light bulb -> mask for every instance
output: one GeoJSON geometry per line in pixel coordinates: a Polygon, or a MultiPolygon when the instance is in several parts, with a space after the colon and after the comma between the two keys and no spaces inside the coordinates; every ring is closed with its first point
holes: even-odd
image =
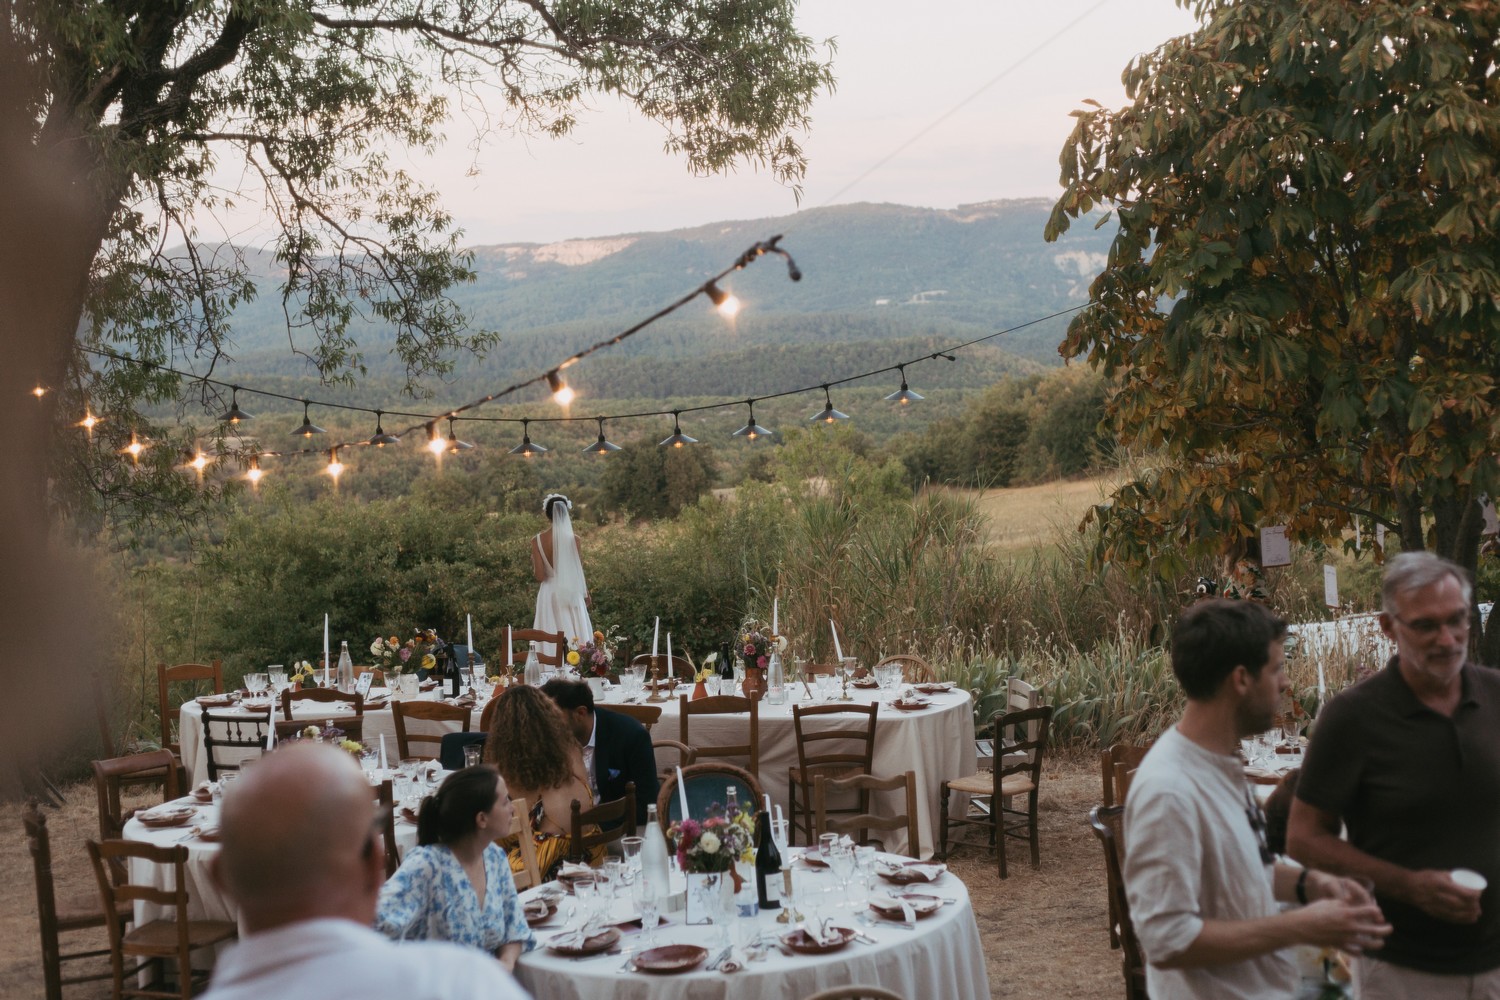
{"type": "Polygon", "coordinates": [[[250,465],[245,474],[245,478],[251,483],[252,487],[256,487],[264,474],[258,464],[258,456],[251,456],[250,461],[250,465]]]}
{"type": "Polygon", "coordinates": [[[146,446],[133,433],[130,443],[122,449],[122,452],[130,455],[133,461],[138,462],[139,458],[146,446]]]}
{"type": "Polygon", "coordinates": [[[565,408],[571,404],[577,396],[574,390],[565,382],[557,371],[547,373],[547,381],[555,402],[560,406],[565,408]]]}
{"type": "Polygon", "coordinates": [[[441,436],[437,430],[435,423],[429,425],[429,440],[426,446],[430,453],[436,456],[441,456],[447,449],[447,443],[441,436]]]}
{"type": "Polygon", "coordinates": [[[86,409],[86,416],[77,424],[85,429],[87,434],[91,436],[93,428],[101,421],[86,409]]]}
{"type": "Polygon", "coordinates": [[[40,385],[38,385],[33,388],[32,393],[36,398],[41,399],[46,393],[46,388],[40,385]]]}
{"type": "Polygon", "coordinates": [[[187,464],[201,475],[203,471],[209,463],[207,456],[200,450],[196,452],[194,456],[187,464]]]}
{"type": "Polygon", "coordinates": [[[345,466],[338,460],[337,451],[331,450],[329,454],[329,462],[325,470],[336,482],[341,473],[345,470],[345,466]]]}

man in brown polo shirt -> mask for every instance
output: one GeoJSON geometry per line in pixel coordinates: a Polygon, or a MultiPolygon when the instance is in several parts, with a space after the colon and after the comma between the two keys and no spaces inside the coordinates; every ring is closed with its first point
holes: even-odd
{"type": "Polygon", "coordinates": [[[1356,960],[1356,993],[1364,1000],[1395,998],[1500,1000],[1500,672],[1466,662],[1473,593],[1462,568],[1429,553],[1413,551],[1392,558],[1384,578],[1380,624],[1398,651],[1385,670],[1338,695],[1319,714],[1289,822],[1288,845],[1291,856],[1312,867],[1373,880],[1380,907],[1394,929],[1381,951],[1356,960]],[[1479,872],[1489,883],[1485,890],[1463,888],[1449,874],[1460,867],[1479,872]],[[1341,823],[1347,826],[1347,840],[1340,838],[1341,823]]]}

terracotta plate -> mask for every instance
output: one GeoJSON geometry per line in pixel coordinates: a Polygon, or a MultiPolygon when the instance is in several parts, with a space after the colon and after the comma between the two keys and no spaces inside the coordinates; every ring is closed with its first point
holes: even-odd
{"type": "Polygon", "coordinates": [[[909,702],[900,700],[892,702],[895,708],[902,711],[919,711],[931,707],[931,702],[926,700],[921,700],[909,702]]]}
{"type": "Polygon", "coordinates": [[[135,818],[149,828],[167,828],[182,825],[194,817],[197,812],[191,808],[178,808],[174,809],[161,809],[137,813],[135,818]]]}
{"type": "Polygon", "coordinates": [[[685,972],[697,967],[707,958],[708,952],[706,948],[685,944],[672,944],[646,950],[636,955],[633,962],[634,971],[656,974],[672,974],[685,972]]]}
{"type": "Polygon", "coordinates": [[[554,944],[559,938],[573,938],[572,932],[567,932],[552,939],[547,946],[549,951],[563,956],[578,957],[598,954],[611,948],[619,941],[622,932],[611,927],[597,933],[581,941],[574,939],[572,944],[554,944]]]}
{"type": "Polygon", "coordinates": [[[805,930],[800,928],[782,936],[781,942],[795,952],[806,954],[825,954],[844,948],[855,936],[856,932],[849,928],[835,927],[830,930],[839,938],[831,943],[821,943],[805,930]]]}
{"type": "MultiPolygon", "coordinates": [[[[903,897],[907,903],[911,906],[915,916],[919,919],[930,916],[940,910],[943,904],[942,899],[938,897],[917,894],[913,893],[903,897]]],[[[869,907],[882,917],[897,921],[904,921],[904,915],[900,906],[889,907],[878,905],[872,900],[869,907]]]]}
{"type": "Polygon", "coordinates": [[[541,900],[528,904],[525,910],[525,917],[529,927],[534,927],[551,919],[557,911],[557,903],[551,900],[541,900]],[[535,902],[540,902],[543,906],[537,906],[535,902]]]}
{"type": "Polygon", "coordinates": [[[801,859],[806,865],[816,868],[830,868],[829,862],[825,860],[817,850],[807,850],[801,855],[801,859]]]}

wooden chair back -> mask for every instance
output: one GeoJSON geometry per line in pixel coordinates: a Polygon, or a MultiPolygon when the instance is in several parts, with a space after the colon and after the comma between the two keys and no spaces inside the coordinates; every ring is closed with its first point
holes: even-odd
{"type": "Polygon", "coordinates": [[[382,838],[384,842],[384,851],[386,862],[386,879],[393,877],[401,862],[395,831],[395,805],[392,779],[386,778],[376,788],[376,805],[382,819],[382,838]]]}
{"type": "Polygon", "coordinates": [[[523,865],[522,871],[512,873],[517,891],[541,884],[542,880],[534,837],[534,832],[529,815],[530,806],[525,798],[512,800],[513,815],[511,835],[516,838],[523,865]]]}
{"type": "MultiPolygon", "coordinates": [[[[1018,678],[1012,677],[1007,679],[1006,692],[1006,711],[1012,713],[1037,708],[1041,703],[1041,697],[1037,687],[1018,678]]],[[[1037,738],[1037,723],[1033,721],[1028,723],[1024,734],[1013,731],[997,731],[1005,748],[1010,749],[1012,744],[1020,740],[1033,741],[1037,738]]]]}
{"type": "Polygon", "coordinates": [[[836,663],[822,663],[802,662],[799,668],[804,677],[829,676],[837,677],[840,665],[836,663]]]}
{"type": "MultiPolygon", "coordinates": [[[[852,774],[869,774],[872,767],[879,704],[841,703],[826,705],[809,705],[793,704],[792,708],[798,763],[788,774],[788,794],[792,825],[789,831],[790,842],[794,844],[796,831],[800,829],[813,843],[813,783],[816,776],[842,777],[852,774]],[[808,720],[819,720],[809,726],[808,720]]],[[[861,789],[853,806],[831,810],[836,813],[861,814],[869,811],[869,795],[861,789]]]]}
{"type": "Polygon", "coordinates": [[[373,687],[387,687],[387,682],[383,669],[372,665],[368,666],[355,665],[353,669],[355,678],[357,679],[364,674],[369,673],[374,675],[371,683],[373,687]]]}
{"type": "Polygon", "coordinates": [[[649,732],[660,717],[663,711],[660,705],[636,704],[608,704],[596,703],[596,709],[614,712],[631,717],[641,724],[649,732]]]}
{"type": "MultiPolygon", "coordinates": [[[[740,803],[762,803],[765,793],[757,778],[742,768],[718,761],[693,763],[684,767],[682,772],[691,814],[696,817],[704,815],[712,804],[725,804],[727,787],[735,786],[740,803]]],[[[681,800],[677,790],[676,769],[665,777],[659,789],[657,803],[659,820],[665,830],[673,821],[681,819],[681,800]]]]}
{"type": "Polygon", "coordinates": [[[1088,822],[1104,850],[1111,926],[1111,941],[1117,941],[1122,953],[1122,968],[1127,1000],[1147,1000],[1144,958],[1134,931],[1124,880],[1123,805],[1095,806],[1090,812],[1088,822]]]}
{"type": "Polygon", "coordinates": [[[1120,786],[1120,776],[1130,776],[1140,765],[1146,753],[1149,749],[1149,745],[1115,744],[1100,753],[1102,788],[1102,802],[1103,806],[1123,805],[1125,800],[1124,790],[1120,786]]]}
{"type": "Polygon", "coordinates": [[[875,665],[882,666],[898,662],[903,667],[903,683],[911,684],[922,683],[931,683],[935,681],[935,673],[929,662],[919,655],[911,653],[887,655],[875,665]]]}
{"type": "Polygon", "coordinates": [[[1018,737],[1006,746],[1004,756],[999,759],[994,769],[997,796],[1005,793],[1000,789],[1005,777],[1019,774],[1027,777],[1039,787],[1042,759],[1045,752],[1054,708],[1048,704],[1035,707],[995,714],[993,724],[996,732],[1012,732],[1018,737]]]}
{"type": "Polygon", "coordinates": [[[352,706],[354,716],[362,717],[364,709],[364,696],[356,692],[342,692],[332,688],[307,688],[297,691],[287,688],[282,692],[281,703],[283,718],[289,720],[294,719],[294,708],[298,703],[305,702],[317,704],[336,704],[352,706]]]}
{"type": "Polygon", "coordinates": [[[881,778],[866,774],[855,774],[842,778],[834,778],[818,775],[814,778],[813,793],[815,821],[814,831],[853,835],[859,844],[870,843],[869,830],[894,831],[905,828],[907,835],[907,855],[920,857],[920,850],[915,771],[907,771],[903,775],[881,778]],[[866,798],[870,792],[898,791],[904,789],[906,794],[905,812],[881,817],[867,812],[839,818],[830,817],[826,799],[832,794],[843,791],[856,791],[866,798]]]}
{"type": "MultiPolygon", "coordinates": [[[[101,840],[122,839],[124,826],[135,810],[123,810],[121,794],[122,786],[137,783],[144,774],[163,781],[163,804],[180,796],[181,792],[178,781],[179,769],[177,757],[170,750],[162,749],[154,751],[92,762],[96,792],[97,812],[101,840]]],[[[120,869],[113,873],[117,882],[122,881],[125,873],[120,869]]]]}
{"type": "Polygon", "coordinates": [[[252,751],[265,752],[268,731],[274,719],[270,711],[264,716],[221,713],[206,709],[202,714],[203,749],[209,780],[217,780],[222,771],[238,771],[245,759],[260,756],[252,751]]]}
{"type": "Polygon", "coordinates": [[[636,836],[635,783],[627,782],[624,797],[584,809],[579,800],[573,800],[571,806],[571,860],[586,862],[591,851],[596,847],[610,844],[625,836],[636,836]],[[587,832],[587,827],[594,827],[594,833],[587,832]]]}
{"type": "Polygon", "coordinates": [[[218,694],[223,693],[222,662],[216,658],[208,664],[186,663],[169,666],[160,662],[157,667],[160,724],[161,728],[161,746],[180,756],[180,746],[174,735],[171,722],[180,705],[174,706],[170,700],[170,688],[173,684],[187,682],[212,681],[213,693],[218,694]]]}
{"type": "Polygon", "coordinates": [[[648,684],[655,675],[655,667],[660,665],[662,680],[674,677],[680,682],[692,682],[696,672],[691,662],[685,658],[674,654],[670,659],[664,654],[658,654],[654,659],[649,652],[635,655],[630,661],[631,668],[643,664],[646,668],[645,680],[648,684]]]}
{"type": "Polygon", "coordinates": [[[363,718],[351,716],[334,716],[326,718],[299,718],[291,720],[277,719],[275,725],[277,741],[301,738],[308,727],[315,727],[320,731],[330,727],[343,731],[344,738],[357,742],[363,742],[363,718]]]}
{"type": "Polygon", "coordinates": [[[184,845],[164,846],[121,840],[98,842],[91,840],[86,842],[105,912],[137,903],[159,906],[171,916],[138,927],[127,936],[118,923],[109,921],[111,962],[115,997],[126,994],[191,997],[207,976],[206,972],[195,976],[190,960],[192,951],[234,938],[238,932],[233,921],[188,920],[189,897],[185,868],[189,850],[184,845]],[[126,985],[127,976],[134,977],[144,966],[125,969],[125,959],[174,960],[180,989],[169,993],[138,990],[126,985]],[[140,859],[158,867],[170,867],[173,873],[171,889],[128,881],[116,886],[108,873],[117,864],[127,868],[130,859],[140,859]]]}
{"type": "Polygon", "coordinates": [[[687,768],[696,762],[696,753],[692,748],[678,741],[669,739],[654,740],[652,745],[659,776],[662,782],[675,778],[675,771],[677,767],[687,768]],[[663,762],[662,751],[674,754],[676,759],[663,762]]]}
{"type": "Polygon", "coordinates": [[[759,743],[758,702],[744,697],[725,695],[707,697],[694,701],[682,694],[679,698],[680,710],[679,741],[693,748],[698,759],[713,758],[742,757],[748,758],[747,771],[758,779],[759,743]],[[733,714],[748,713],[748,744],[711,745],[690,738],[690,722],[693,717],[711,715],[733,714]]]}
{"type": "Polygon", "coordinates": [[[415,759],[429,760],[438,758],[445,724],[457,722],[459,731],[467,730],[471,716],[470,706],[424,701],[403,701],[391,702],[399,760],[415,759]],[[431,724],[425,731],[408,731],[409,720],[418,720],[431,724]]]}
{"type": "MultiPolygon", "coordinates": [[[[62,977],[63,962],[109,955],[109,948],[65,953],[61,949],[60,934],[70,931],[104,927],[106,916],[96,897],[88,906],[71,910],[59,908],[56,900],[47,820],[36,799],[32,798],[24,803],[22,819],[33,864],[46,1000],[62,1000],[64,985],[108,979],[112,975],[108,972],[62,977]]],[[[117,920],[129,920],[127,913],[115,915],[117,920]]]]}
{"type": "Polygon", "coordinates": [[[533,628],[512,629],[510,634],[513,650],[519,645],[519,655],[512,656],[517,666],[524,665],[529,646],[529,642],[538,642],[538,659],[540,664],[561,667],[563,657],[566,653],[567,637],[563,632],[549,632],[533,628]],[[549,644],[552,648],[551,653],[546,649],[549,644]]]}

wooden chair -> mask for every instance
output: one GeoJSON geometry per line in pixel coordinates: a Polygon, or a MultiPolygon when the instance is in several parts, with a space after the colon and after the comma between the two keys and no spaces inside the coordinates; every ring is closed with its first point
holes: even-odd
{"type": "MultiPolygon", "coordinates": [[[[788,769],[788,810],[791,820],[788,832],[788,844],[795,844],[797,831],[807,834],[807,843],[814,843],[812,798],[813,780],[819,775],[838,777],[871,772],[879,705],[869,704],[792,705],[792,709],[798,759],[798,765],[788,769]],[[824,719],[841,724],[830,728],[804,726],[804,719],[824,719]],[[799,818],[799,791],[802,812],[799,818]]],[[[855,806],[831,810],[843,814],[860,814],[869,812],[869,795],[860,790],[855,806]]]]}
{"type": "Polygon", "coordinates": [[[102,909],[97,891],[66,899],[60,904],[56,899],[47,821],[37,801],[33,798],[27,800],[23,808],[23,823],[33,863],[46,1000],[62,1000],[64,985],[109,979],[113,973],[105,972],[64,977],[61,970],[64,962],[110,955],[109,948],[64,953],[61,949],[60,935],[76,931],[103,928],[111,918],[122,926],[132,920],[132,907],[123,904],[110,918],[102,909]]]}
{"type": "Polygon", "coordinates": [[[1037,805],[1042,762],[1054,707],[1046,705],[1022,711],[997,714],[994,720],[995,732],[1030,732],[1035,721],[1037,737],[1013,743],[991,772],[944,781],[941,787],[940,823],[940,855],[947,858],[949,824],[979,825],[988,828],[990,843],[998,847],[999,874],[1002,879],[1007,877],[1006,838],[1024,830],[1030,842],[1033,868],[1039,865],[1039,843],[1037,805]],[[949,801],[952,790],[969,794],[990,794],[992,803],[990,815],[980,819],[949,816],[949,801]],[[1026,795],[1027,807],[1023,812],[1006,805],[1005,800],[1018,795],[1026,795]]]}
{"type": "Polygon", "coordinates": [[[758,779],[759,741],[758,702],[744,697],[724,695],[703,698],[695,701],[682,694],[679,698],[680,708],[680,742],[693,748],[698,758],[748,757],[747,771],[758,779]],[[748,744],[724,745],[709,745],[690,739],[690,721],[694,716],[749,713],[749,740],[748,744]]]}
{"type": "Polygon", "coordinates": [[[799,667],[803,676],[811,678],[821,675],[837,677],[840,665],[836,663],[822,663],[802,662],[799,667]]]}
{"type": "MultiPolygon", "coordinates": [[[[815,823],[814,832],[853,833],[858,843],[865,844],[871,840],[869,830],[888,831],[907,829],[907,855],[919,858],[920,852],[915,771],[908,771],[899,777],[880,778],[867,774],[856,774],[843,778],[832,778],[817,774],[813,788],[815,823]],[[906,792],[906,812],[880,818],[867,812],[832,820],[825,802],[828,795],[842,791],[857,791],[866,802],[870,792],[902,790],[906,792]]],[[[882,849],[890,850],[882,840],[882,849]]]]}
{"type": "Polygon", "coordinates": [[[662,669],[662,680],[673,677],[680,681],[692,682],[696,672],[691,662],[683,657],[674,655],[668,660],[666,654],[658,654],[654,662],[650,653],[644,653],[635,655],[630,661],[630,666],[644,665],[647,669],[646,680],[648,684],[654,675],[654,666],[660,665],[662,669]]]}
{"type": "Polygon", "coordinates": [[[835,987],[806,996],[803,1000],[906,1000],[901,995],[878,986],[862,985],[855,984],[835,987]]]}
{"type": "Polygon", "coordinates": [[[596,709],[609,711],[628,716],[641,723],[644,728],[649,732],[660,717],[663,711],[660,705],[636,704],[604,704],[596,703],[596,709]]]}
{"type": "Polygon", "coordinates": [[[208,972],[193,973],[190,952],[237,937],[234,921],[188,919],[189,900],[185,871],[188,849],[182,845],[167,847],[132,841],[88,841],[87,845],[105,912],[138,902],[166,907],[175,912],[174,917],[154,920],[126,932],[117,923],[109,922],[113,996],[179,997],[186,1000],[207,980],[208,972]],[[107,872],[115,861],[127,867],[130,858],[173,867],[173,889],[160,889],[153,885],[127,883],[116,885],[107,872]],[[135,985],[136,974],[154,965],[158,967],[157,979],[143,988],[135,985]],[[174,961],[178,973],[175,989],[163,986],[165,962],[174,961]],[[127,970],[126,959],[139,960],[139,964],[127,970]]]}
{"type": "Polygon", "coordinates": [[[542,878],[537,855],[533,829],[529,817],[529,804],[525,798],[512,800],[513,815],[511,835],[516,838],[523,864],[523,871],[512,873],[517,891],[541,884],[542,878]]]}
{"type": "Polygon", "coordinates": [[[635,783],[628,781],[623,798],[599,804],[585,810],[578,799],[573,800],[571,806],[571,861],[586,862],[590,851],[597,846],[607,845],[627,836],[636,836],[635,783]],[[595,827],[595,833],[585,833],[585,827],[595,827]]]}
{"type": "Polygon", "coordinates": [[[675,779],[675,772],[677,767],[687,768],[696,762],[696,752],[690,747],[678,741],[669,739],[653,741],[652,745],[660,779],[663,783],[670,778],[675,779]],[[669,764],[663,764],[659,753],[663,750],[675,752],[677,759],[669,764]]]}
{"type": "Polygon", "coordinates": [[[284,720],[294,719],[294,706],[301,702],[308,702],[316,704],[335,704],[352,706],[354,716],[362,718],[364,710],[364,697],[357,692],[345,693],[332,688],[308,688],[297,691],[287,688],[281,694],[281,705],[284,720]]]}
{"type": "Polygon", "coordinates": [[[245,759],[259,756],[248,751],[265,752],[268,730],[272,723],[271,712],[264,716],[221,713],[205,710],[202,714],[203,748],[209,780],[217,780],[221,771],[238,771],[245,759]],[[221,759],[222,750],[234,751],[221,759]]]}
{"type": "Polygon", "coordinates": [[[425,701],[396,701],[391,704],[399,760],[413,759],[430,760],[438,757],[443,731],[442,724],[457,721],[459,731],[467,730],[471,715],[470,707],[425,701]],[[408,732],[406,720],[419,720],[433,724],[439,728],[427,732],[408,732]],[[423,752],[417,753],[412,750],[412,743],[422,744],[423,752]]]}
{"type": "Polygon", "coordinates": [[[1100,753],[1102,788],[1102,804],[1106,807],[1125,804],[1125,790],[1120,787],[1120,778],[1131,776],[1140,765],[1146,753],[1149,749],[1149,745],[1115,744],[1100,753]]]}
{"type": "Polygon", "coordinates": [[[214,694],[223,693],[222,662],[216,658],[209,664],[187,663],[170,666],[160,662],[157,667],[160,723],[161,727],[161,746],[180,756],[180,745],[173,737],[171,722],[177,709],[170,702],[169,685],[183,682],[212,681],[214,694]]]}
{"type": "Polygon", "coordinates": [[[930,683],[935,681],[935,673],[931,665],[922,657],[916,654],[909,653],[888,655],[879,661],[876,666],[898,663],[903,666],[903,683],[911,684],[922,683],[930,683]]]}
{"type": "Polygon", "coordinates": [[[513,649],[518,643],[522,652],[513,658],[518,668],[525,663],[529,643],[534,641],[538,643],[538,659],[541,664],[560,667],[567,648],[567,636],[562,632],[549,632],[532,628],[512,629],[511,640],[513,649]],[[550,654],[545,648],[549,643],[553,650],[550,654]]]}
{"type": "Polygon", "coordinates": [[[1126,1000],[1147,1000],[1145,964],[1139,943],[1134,932],[1123,875],[1124,847],[1122,838],[1124,805],[1094,806],[1087,821],[1104,849],[1112,943],[1117,941],[1122,953],[1121,963],[1126,1000]]]}
{"type": "MultiPolygon", "coordinates": [[[[690,813],[696,817],[705,815],[711,804],[725,804],[727,788],[734,786],[740,803],[762,803],[765,793],[757,779],[744,769],[722,762],[712,761],[693,764],[683,768],[683,781],[686,789],[690,813]]],[[[657,798],[658,817],[664,829],[673,821],[681,819],[681,805],[675,771],[662,782],[657,798]]]]}
{"type": "MultiPolygon", "coordinates": [[[[143,776],[150,776],[152,780],[162,782],[163,804],[180,796],[179,763],[170,750],[162,749],[154,751],[92,762],[97,801],[97,813],[101,840],[122,839],[124,826],[136,810],[125,810],[122,805],[121,788],[138,781],[143,776]]],[[[113,872],[117,883],[123,881],[125,872],[121,869],[113,872]]]]}
{"type": "Polygon", "coordinates": [[[363,666],[357,665],[353,667],[356,680],[365,673],[372,673],[374,676],[371,683],[373,687],[387,687],[387,682],[383,669],[373,666],[363,666]]]}
{"type": "Polygon", "coordinates": [[[499,701],[499,696],[492,696],[486,703],[484,708],[481,712],[477,731],[486,733],[489,733],[494,713],[496,711],[499,701]]]}
{"type": "Polygon", "coordinates": [[[357,742],[363,742],[363,717],[335,716],[326,718],[299,718],[291,720],[279,719],[275,721],[276,737],[278,742],[282,740],[302,738],[304,732],[311,725],[321,730],[331,727],[341,730],[345,738],[357,742]]]}
{"type": "Polygon", "coordinates": [[[386,778],[376,788],[376,805],[382,818],[382,833],[386,863],[386,878],[391,878],[399,867],[401,859],[395,833],[395,824],[394,820],[395,806],[392,779],[386,778]]]}

